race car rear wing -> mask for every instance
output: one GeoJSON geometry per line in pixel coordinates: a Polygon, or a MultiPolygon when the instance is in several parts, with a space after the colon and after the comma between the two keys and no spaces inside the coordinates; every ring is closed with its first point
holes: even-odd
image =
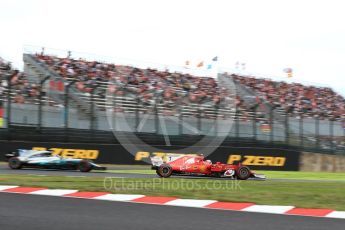
{"type": "Polygon", "coordinates": [[[17,154],[15,153],[9,153],[4,155],[6,156],[5,157],[7,160],[13,157],[17,156],[17,154]]]}
{"type": "Polygon", "coordinates": [[[152,157],[150,157],[151,162],[152,166],[151,168],[153,169],[157,169],[158,167],[164,163],[163,158],[156,156],[152,157]]]}
{"type": "Polygon", "coordinates": [[[11,158],[12,157],[20,157],[25,156],[33,152],[34,151],[36,150],[19,149],[18,149],[15,151],[10,152],[6,154],[5,153],[5,157],[7,160],[11,158]]]}

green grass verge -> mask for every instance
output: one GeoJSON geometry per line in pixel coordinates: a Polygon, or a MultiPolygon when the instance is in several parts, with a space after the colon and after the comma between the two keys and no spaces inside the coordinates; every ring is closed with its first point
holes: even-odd
{"type": "Polygon", "coordinates": [[[341,173],[323,172],[310,172],[290,171],[257,171],[257,173],[261,173],[266,175],[268,178],[275,179],[288,179],[309,180],[322,180],[337,181],[341,181],[345,182],[345,173],[341,173]]]}
{"type": "MultiPolygon", "coordinates": [[[[315,208],[328,208],[338,210],[345,210],[345,183],[332,181],[305,181],[301,182],[291,181],[278,181],[274,180],[260,181],[243,181],[221,180],[170,178],[166,179],[156,178],[152,179],[144,178],[114,178],[105,180],[99,177],[83,177],[45,176],[19,175],[0,175],[0,184],[7,185],[32,186],[54,188],[77,189],[83,191],[105,191],[114,193],[129,194],[141,194],[153,196],[172,196],[180,198],[211,199],[222,201],[245,202],[251,202],[259,204],[286,205],[293,205],[298,207],[315,208]]],[[[308,176],[302,174],[304,178],[310,178],[312,174],[308,176]]],[[[283,173],[278,176],[284,176],[283,173]]],[[[311,178],[317,178],[316,176],[311,178]]]]}
{"type": "Polygon", "coordinates": [[[150,169],[146,169],[142,170],[138,169],[133,170],[129,169],[130,170],[106,170],[106,172],[113,173],[130,174],[137,174],[152,175],[157,173],[155,171],[150,169]]]}
{"type": "MultiPolygon", "coordinates": [[[[310,180],[325,180],[344,181],[345,183],[345,173],[338,173],[316,172],[306,172],[284,171],[262,171],[264,170],[259,171],[255,170],[256,173],[265,175],[270,179],[289,179],[310,180]]],[[[154,170],[149,170],[145,169],[147,170],[107,170],[107,172],[115,173],[128,174],[142,174],[151,175],[156,174],[154,170]]]]}

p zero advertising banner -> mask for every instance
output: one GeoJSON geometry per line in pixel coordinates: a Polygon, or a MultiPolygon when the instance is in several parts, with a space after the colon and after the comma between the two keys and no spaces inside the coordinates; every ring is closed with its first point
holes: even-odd
{"type": "MultiPolygon", "coordinates": [[[[64,157],[89,159],[101,164],[146,164],[151,156],[165,157],[168,153],[189,154],[203,154],[203,151],[196,147],[194,152],[184,152],[177,150],[175,146],[169,149],[158,152],[150,152],[150,150],[144,148],[134,153],[130,153],[122,146],[118,144],[95,144],[73,143],[56,143],[24,142],[9,142],[5,141],[0,143],[1,150],[0,159],[2,161],[6,160],[4,156],[6,153],[14,151],[18,149],[49,150],[54,154],[64,157]]],[[[291,150],[272,148],[258,148],[244,147],[226,147],[222,146],[213,151],[207,158],[214,162],[218,162],[232,164],[237,164],[240,162],[244,165],[248,165],[251,169],[295,171],[299,170],[300,152],[291,150]]],[[[201,149],[207,150],[207,146],[201,149]]]]}
{"type": "Polygon", "coordinates": [[[0,142],[0,159],[1,161],[5,160],[4,154],[17,150],[18,149],[47,150],[52,151],[53,154],[59,155],[63,157],[72,158],[77,158],[88,159],[92,160],[97,163],[108,164],[128,164],[139,163],[134,160],[134,156],[129,153],[120,145],[93,144],[75,143],[61,143],[39,142],[15,142],[0,142]]]}
{"type": "Polygon", "coordinates": [[[216,151],[211,154],[210,159],[214,161],[224,162],[230,164],[236,164],[240,162],[244,165],[248,165],[251,169],[268,170],[274,170],[295,171],[299,171],[300,152],[296,151],[282,149],[270,148],[264,148],[230,147],[219,147],[216,151]]]}
{"type": "MultiPolygon", "coordinates": [[[[214,163],[218,162],[232,164],[236,164],[240,163],[244,165],[248,166],[252,169],[265,170],[272,170],[295,171],[299,171],[300,152],[282,149],[270,148],[259,148],[237,147],[218,147],[214,152],[206,157],[214,163]]],[[[163,157],[169,153],[194,154],[202,154],[202,152],[194,152],[186,153],[180,152],[173,150],[175,151],[156,152],[140,151],[135,154],[135,160],[139,161],[147,159],[151,156],[156,156],[163,157]]]]}

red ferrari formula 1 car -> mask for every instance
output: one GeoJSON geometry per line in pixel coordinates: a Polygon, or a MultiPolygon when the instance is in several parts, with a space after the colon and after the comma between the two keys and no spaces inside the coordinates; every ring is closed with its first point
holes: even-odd
{"type": "Polygon", "coordinates": [[[156,156],[151,158],[152,165],[152,169],[156,170],[157,175],[166,178],[172,175],[190,175],[216,177],[226,177],[233,178],[241,180],[247,180],[248,178],[252,178],[265,179],[265,176],[256,174],[252,171],[246,166],[239,164],[237,165],[225,164],[218,162],[214,164],[209,160],[207,160],[201,155],[188,155],[170,154],[172,155],[167,154],[165,162],[161,157],[156,156]]]}

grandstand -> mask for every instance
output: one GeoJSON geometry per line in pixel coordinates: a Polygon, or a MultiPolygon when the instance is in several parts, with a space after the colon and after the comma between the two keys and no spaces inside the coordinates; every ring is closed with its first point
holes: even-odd
{"type": "Polygon", "coordinates": [[[12,68],[10,63],[5,61],[0,56],[0,66],[1,86],[0,90],[1,98],[4,98],[7,93],[9,87],[11,87],[11,91],[10,96],[12,102],[16,104],[39,104],[40,99],[44,104],[48,104],[51,106],[57,106],[58,104],[52,100],[51,100],[46,96],[46,92],[44,90],[41,98],[39,98],[41,90],[39,85],[35,83],[30,82],[26,74],[17,70],[12,68]]]}
{"type": "Polygon", "coordinates": [[[15,70],[5,61],[1,60],[2,100],[7,101],[10,94],[11,118],[7,119],[4,126],[24,126],[44,128],[57,128],[92,131],[92,133],[102,133],[110,131],[106,113],[110,111],[115,117],[124,113],[129,127],[117,122],[114,128],[118,132],[134,132],[142,134],[180,136],[186,135],[193,136],[226,137],[233,140],[262,141],[269,143],[292,145],[301,148],[315,148],[321,151],[344,151],[344,137],[345,99],[330,89],[291,83],[279,82],[231,73],[219,73],[217,79],[210,77],[198,77],[188,73],[125,65],[113,62],[105,62],[83,58],[73,58],[70,52],[66,51],[64,56],[41,52],[24,53],[24,73],[15,70]],[[225,127],[230,120],[235,122],[230,132],[225,127]],[[165,128],[159,123],[163,117],[165,128]],[[145,124],[140,123],[145,119],[145,124]]]}
{"type": "MultiPolygon", "coordinates": [[[[219,87],[215,79],[211,78],[200,78],[186,74],[174,73],[160,71],[153,69],[142,69],[133,67],[102,63],[95,61],[76,60],[69,58],[62,58],[45,55],[30,56],[40,63],[47,65],[51,71],[53,71],[67,81],[76,81],[76,89],[85,95],[96,89],[98,98],[97,104],[101,109],[105,109],[105,101],[100,99],[105,99],[107,89],[116,96],[130,98],[140,98],[140,102],[145,105],[152,105],[155,101],[155,97],[161,98],[167,111],[169,107],[174,108],[176,104],[180,102],[184,105],[197,104],[208,105],[212,106],[221,105],[225,107],[230,104],[227,89],[219,87]],[[112,78],[117,82],[108,89],[108,83],[112,78]]],[[[124,107],[119,109],[123,111],[132,109],[124,107]]],[[[144,107],[140,110],[145,112],[144,107]]]]}
{"type": "Polygon", "coordinates": [[[345,99],[340,95],[336,93],[330,88],[310,86],[305,86],[301,84],[293,83],[289,84],[285,82],[278,82],[267,79],[259,79],[257,78],[232,74],[230,77],[240,84],[252,91],[256,94],[256,103],[260,104],[266,102],[275,107],[279,108],[282,112],[294,117],[301,117],[314,118],[316,117],[323,120],[327,119],[330,120],[341,120],[345,118],[345,99]]]}

